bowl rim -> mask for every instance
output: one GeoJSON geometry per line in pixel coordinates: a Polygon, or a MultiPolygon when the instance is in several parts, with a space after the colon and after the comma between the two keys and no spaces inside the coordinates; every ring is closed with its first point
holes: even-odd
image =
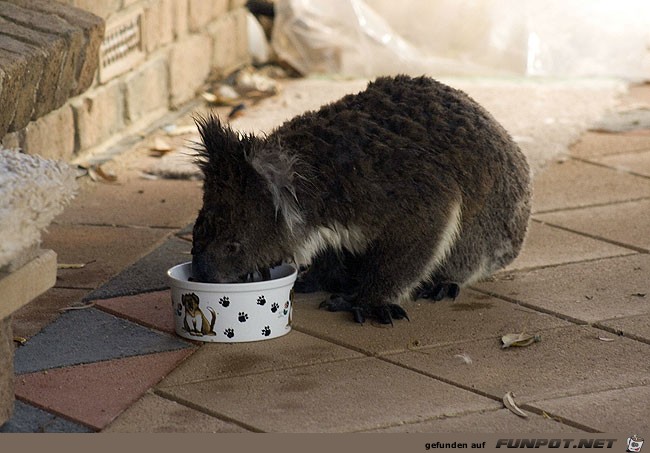
{"type": "Polygon", "coordinates": [[[265,281],[238,283],[214,283],[196,282],[180,279],[172,274],[185,266],[191,266],[192,262],[189,261],[172,266],[167,272],[167,277],[170,284],[171,288],[176,288],[189,290],[218,293],[225,292],[249,292],[257,290],[266,290],[293,285],[297,277],[297,268],[293,265],[289,263],[284,263],[273,268],[289,267],[292,271],[290,274],[280,278],[265,281]]]}

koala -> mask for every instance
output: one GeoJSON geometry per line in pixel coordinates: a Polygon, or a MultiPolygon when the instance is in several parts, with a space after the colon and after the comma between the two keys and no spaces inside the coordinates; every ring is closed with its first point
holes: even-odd
{"type": "Polygon", "coordinates": [[[198,163],[204,176],[203,202],[193,230],[192,267],[195,279],[206,282],[232,282],[253,271],[263,269],[288,259],[305,269],[295,287],[299,291],[325,290],[335,293],[321,304],[321,309],[352,312],[354,320],[361,323],[370,318],[386,324],[409,317],[400,303],[419,296],[433,299],[456,298],[460,288],[484,278],[509,264],[519,253],[527,231],[530,214],[530,171],[525,157],[508,133],[488,112],[466,94],[428,77],[397,76],[376,78],[365,90],[295,117],[264,136],[237,133],[213,115],[196,119],[200,135],[198,163]]]}

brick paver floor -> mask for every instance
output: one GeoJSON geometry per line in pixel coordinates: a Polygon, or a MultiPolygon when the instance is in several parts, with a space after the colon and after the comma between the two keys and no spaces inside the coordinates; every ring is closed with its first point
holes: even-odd
{"type": "MultiPolygon", "coordinates": [[[[59,263],[86,265],[60,270],[56,286],[20,311],[14,318],[14,335],[28,339],[15,353],[17,401],[13,418],[0,428],[4,432],[91,432],[95,431],[192,432],[402,432],[501,431],[532,432],[602,431],[647,432],[650,426],[650,136],[647,130],[622,133],[587,132],[572,149],[569,158],[553,163],[536,179],[530,234],[520,258],[503,272],[462,292],[458,300],[435,303],[419,300],[406,305],[412,321],[397,322],[394,327],[353,324],[348,314],[324,312],[317,307],[324,294],[296,295],[292,332],[270,341],[234,344],[205,344],[183,340],[174,334],[165,270],[191,258],[188,231],[202,200],[200,182],[184,180],[145,180],[135,171],[119,173],[117,184],[86,181],[78,198],[50,228],[43,245],[57,251],[59,263]],[[538,334],[540,340],[527,347],[501,349],[499,338],[506,333],[538,334]],[[502,396],[511,391],[529,418],[521,418],[504,408],[502,396]]],[[[649,97],[649,85],[631,89],[630,99],[649,97]]]]}

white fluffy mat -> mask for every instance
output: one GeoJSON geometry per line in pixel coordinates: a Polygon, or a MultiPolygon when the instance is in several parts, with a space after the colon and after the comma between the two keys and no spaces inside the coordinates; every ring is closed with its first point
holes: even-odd
{"type": "MultiPolygon", "coordinates": [[[[569,146],[577,140],[583,132],[615,107],[619,98],[626,90],[625,83],[609,80],[568,80],[448,78],[440,81],[464,91],[486,108],[512,135],[528,158],[533,175],[537,174],[547,162],[568,151],[569,146]]],[[[246,109],[244,114],[230,123],[235,130],[258,133],[268,133],[288,119],[305,111],[316,109],[326,103],[334,101],[346,94],[360,92],[368,83],[364,80],[339,80],[319,78],[283,80],[281,93],[246,109]]],[[[185,148],[166,155],[146,171],[161,177],[198,177],[198,171],[193,163],[192,150],[185,148]]],[[[193,139],[198,141],[198,135],[193,139]]]]}
{"type": "Polygon", "coordinates": [[[41,233],[64,208],[77,192],[76,171],[65,163],[24,154],[17,151],[0,148],[0,269],[8,264],[20,255],[22,251],[41,243],[41,233]]]}

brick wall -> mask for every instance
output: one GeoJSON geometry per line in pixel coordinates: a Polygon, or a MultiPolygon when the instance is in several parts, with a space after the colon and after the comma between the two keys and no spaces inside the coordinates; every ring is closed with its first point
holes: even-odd
{"type": "Polygon", "coordinates": [[[82,94],[70,99],[61,107],[29,123],[25,128],[2,136],[2,145],[11,148],[20,148],[27,153],[71,161],[76,157],[108,146],[126,134],[145,127],[170,110],[176,109],[193,99],[211,73],[223,76],[250,62],[247,41],[245,0],[57,0],[93,13],[105,20],[106,29],[100,53],[100,66],[89,89],[82,94]]]}

